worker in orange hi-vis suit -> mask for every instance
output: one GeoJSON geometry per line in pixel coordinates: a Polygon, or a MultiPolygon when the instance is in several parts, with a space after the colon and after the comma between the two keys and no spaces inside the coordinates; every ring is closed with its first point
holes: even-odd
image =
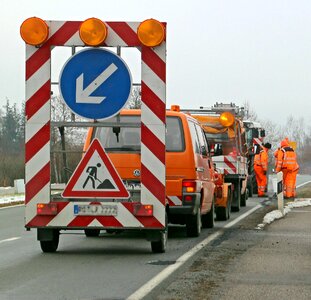
{"type": "Polygon", "coordinates": [[[263,197],[265,196],[265,192],[267,185],[267,179],[268,159],[268,152],[270,148],[271,150],[271,144],[269,143],[265,143],[262,147],[259,153],[256,154],[254,158],[254,169],[256,177],[257,184],[258,190],[258,195],[259,197],[263,197]]]}
{"type": "Polygon", "coordinates": [[[294,149],[289,146],[288,138],[281,141],[281,151],[278,152],[276,168],[275,171],[278,172],[282,171],[283,175],[283,192],[285,198],[296,198],[296,178],[299,168],[299,167],[294,149]]]}

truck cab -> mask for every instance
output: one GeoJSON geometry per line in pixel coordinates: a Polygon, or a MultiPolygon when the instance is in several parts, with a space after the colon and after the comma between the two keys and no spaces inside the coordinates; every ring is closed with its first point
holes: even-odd
{"type": "MultiPolygon", "coordinates": [[[[215,192],[214,169],[207,142],[202,128],[198,121],[190,116],[181,112],[174,105],[174,109],[166,111],[166,154],[165,159],[166,163],[166,209],[169,223],[186,225],[187,236],[199,236],[202,227],[209,228],[214,226],[214,198],[215,192]]],[[[140,123],[141,110],[122,110],[120,114],[104,122],[115,123],[119,126],[104,126],[90,129],[85,145],[86,150],[92,139],[98,138],[126,186],[130,192],[133,201],[139,199],[141,164],[140,156],[144,146],[141,142],[141,129],[136,125],[140,123]]],[[[150,160],[155,159],[150,156],[150,160]]]]}

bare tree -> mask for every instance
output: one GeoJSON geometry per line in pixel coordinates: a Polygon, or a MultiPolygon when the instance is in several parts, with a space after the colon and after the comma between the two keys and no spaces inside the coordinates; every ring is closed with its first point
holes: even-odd
{"type": "Polygon", "coordinates": [[[134,86],[132,90],[131,96],[126,106],[126,108],[133,109],[140,109],[141,107],[141,90],[140,86],[134,86]]]}

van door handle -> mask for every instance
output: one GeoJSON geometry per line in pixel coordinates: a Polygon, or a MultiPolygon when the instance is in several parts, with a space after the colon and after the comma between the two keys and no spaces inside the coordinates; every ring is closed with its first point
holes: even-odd
{"type": "Polygon", "coordinates": [[[204,172],[205,169],[202,167],[198,167],[197,166],[196,171],[200,172],[204,172]]]}

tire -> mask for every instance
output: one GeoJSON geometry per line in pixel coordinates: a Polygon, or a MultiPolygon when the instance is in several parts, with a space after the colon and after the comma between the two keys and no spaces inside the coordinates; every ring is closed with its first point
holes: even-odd
{"type": "Polygon", "coordinates": [[[229,189],[228,190],[228,194],[227,209],[227,220],[229,220],[231,215],[232,198],[232,192],[231,188],[229,189]]]}
{"type": "Polygon", "coordinates": [[[201,229],[201,211],[199,207],[195,215],[187,215],[186,222],[186,228],[187,236],[190,237],[197,237],[200,235],[201,229]]]}
{"type": "Polygon", "coordinates": [[[241,207],[245,207],[246,205],[247,196],[248,192],[246,188],[244,195],[243,193],[241,196],[241,207]]]}
{"type": "Polygon", "coordinates": [[[59,232],[58,230],[54,230],[53,233],[53,239],[48,241],[43,241],[45,240],[40,241],[40,245],[43,252],[46,253],[52,253],[56,252],[59,244],[59,232]]]}
{"type": "Polygon", "coordinates": [[[227,219],[227,213],[228,207],[217,207],[216,210],[216,217],[218,221],[226,221],[227,219]]]}
{"type": "Polygon", "coordinates": [[[248,186],[248,195],[249,197],[253,197],[253,183],[252,179],[251,179],[248,186]]]}
{"type": "Polygon", "coordinates": [[[238,181],[234,183],[233,199],[232,202],[231,211],[237,212],[240,211],[241,201],[241,195],[240,182],[238,181]]]}
{"type": "Polygon", "coordinates": [[[231,209],[231,205],[232,199],[231,189],[228,189],[228,194],[227,203],[226,207],[217,207],[216,212],[217,220],[221,221],[225,221],[229,219],[230,219],[231,209]]]}
{"type": "Polygon", "coordinates": [[[167,214],[166,216],[166,223],[165,230],[160,232],[160,240],[156,241],[151,241],[151,249],[153,253],[163,253],[166,251],[168,236],[168,227],[167,214]]]}
{"type": "Polygon", "coordinates": [[[84,231],[86,236],[89,237],[98,237],[100,233],[100,229],[85,229],[84,231]]]}
{"type": "Polygon", "coordinates": [[[214,226],[214,222],[215,216],[214,218],[215,211],[215,207],[214,202],[215,204],[215,199],[213,199],[211,210],[206,214],[201,216],[202,229],[203,228],[213,228],[214,226]]]}

